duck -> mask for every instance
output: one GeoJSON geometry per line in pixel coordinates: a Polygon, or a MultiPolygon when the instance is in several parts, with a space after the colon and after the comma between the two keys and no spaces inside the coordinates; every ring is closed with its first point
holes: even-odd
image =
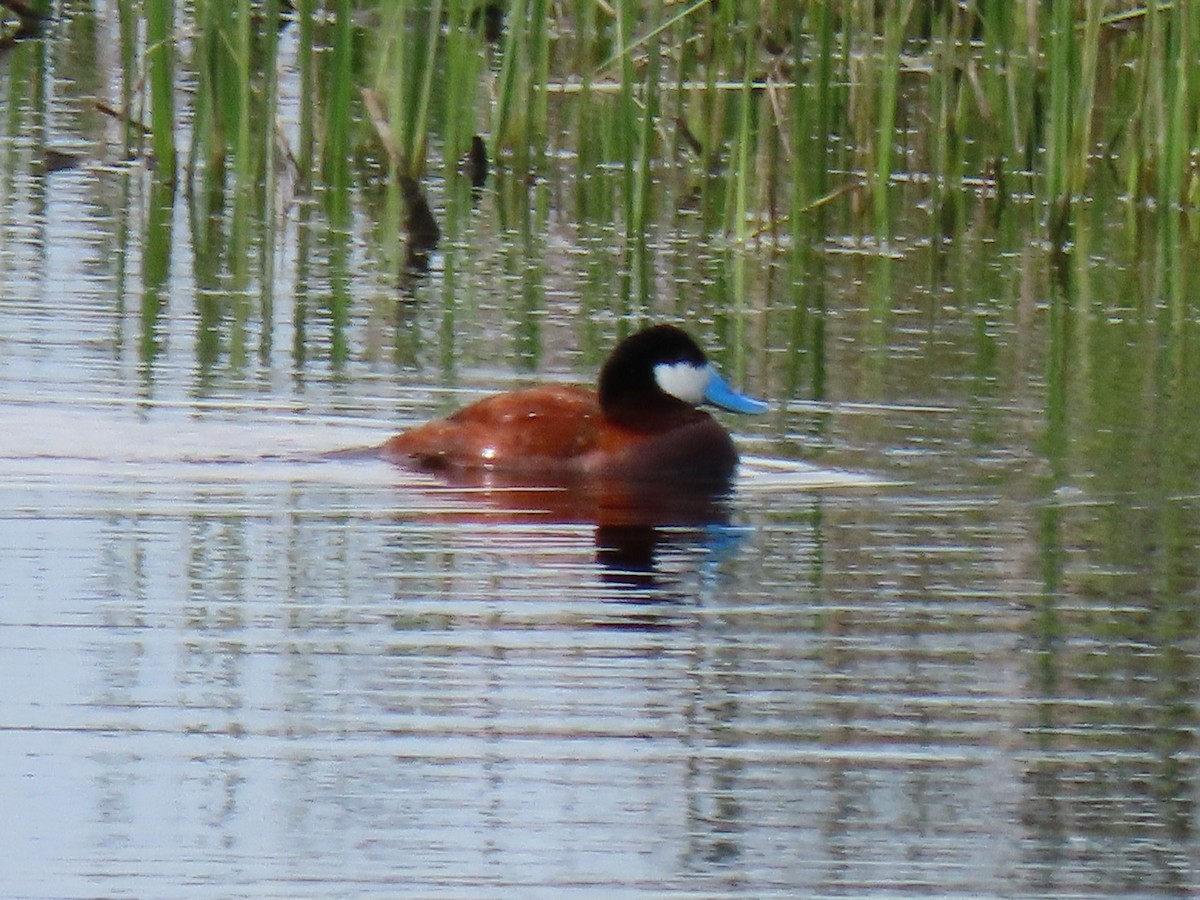
{"type": "Polygon", "coordinates": [[[728,483],[736,472],[738,453],[729,432],[700,405],[705,404],[736,413],[755,414],[766,412],[769,404],[734,390],[719,374],[699,346],[683,329],[671,324],[656,324],[635,332],[618,343],[601,368],[596,390],[565,384],[544,385],[495,395],[471,404],[445,418],[419,425],[387,440],[380,449],[381,457],[400,466],[464,478],[493,472],[512,482],[548,483],[589,480],[671,483],[687,482],[728,483]]]}

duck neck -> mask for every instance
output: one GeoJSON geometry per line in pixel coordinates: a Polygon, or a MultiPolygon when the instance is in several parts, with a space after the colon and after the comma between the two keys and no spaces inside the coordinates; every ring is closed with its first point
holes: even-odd
{"type": "Polygon", "coordinates": [[[708,417],[706,413],[687,403],[664,394],[649,402],[644,398],[635,404],[606,403],[601,398],[601,409],[606,420],[621,427],[644,432],[655,432],[669,430],[699,419],[708,417]]]}

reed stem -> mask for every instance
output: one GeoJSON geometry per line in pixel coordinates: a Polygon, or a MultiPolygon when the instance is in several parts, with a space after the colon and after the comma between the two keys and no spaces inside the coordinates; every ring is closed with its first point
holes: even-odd
{"type": "Polygon", "coordinates": [[[349,171],[351,139],[351,122],[350,107],[353,83],[352,26],[353,5],[351,0],[335,0],[335,14],[333,34],[333,53],[325,82],[331,86],[328,96],[328,107],[325,125],[324,158],[325,178],[335,198],[343,197],[349,186],[349,171]]]}
{"type": "Polygon", "coordinates": [[[148,62],[151,105],[152,146],[157,165],[157,176],[165,182],[174,184],[176,175],[174,120],[174,101],[175,57],[173,37],[174,0],[158,0],[145,5],[148,62]]]}

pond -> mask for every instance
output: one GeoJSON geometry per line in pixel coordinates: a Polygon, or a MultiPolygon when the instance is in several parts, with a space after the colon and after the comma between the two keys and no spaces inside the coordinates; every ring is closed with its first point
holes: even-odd
{"type": "MultiPolygon", "coordinates": [[[[70,6],[70,14],[0,57],[0,770],[6,895],[23,897],[320,896],[1171,897],[1200,891],[1196,830],[1200,421],[1195,244],[1152,214],[1100,197],[1081,215],[1065,254],[1045,244],[1035,207],[983,210],[947,241],[933,241],[917,191],[897,187],[892,240],[869,240],[837,218],[811,246],[721,240],[688,209],[655,220],[630,257],[625,235],[579,216],[573,163],[554,161],[537,182],[495,172],[480,192],[463,179],[431,177],[425,186],[444,233],[427,269],[407,266],[384,179],[356,178],[344,207],[282,184],[263,214],[240,211],[234,194],[164,190],[143,158],[124,159],[112,123],[91,104],[113,79],[112,15],[70,6]],[[617,337],[647,320],[684,323],[733,382],[773,404],[763,418],[721,416],[744,460],[721,515],[690,523],[617,527],[566,514],[541,493],[457,486],[365,456],[337,456],[496,391],[542,381],[590,382],[617,337]],[[46,148],[81,155],[67,169],[46,171],[46,148]]],[[[299,117],[295,36],[282,33],[280,68],[283,119],[299,117]]]]}

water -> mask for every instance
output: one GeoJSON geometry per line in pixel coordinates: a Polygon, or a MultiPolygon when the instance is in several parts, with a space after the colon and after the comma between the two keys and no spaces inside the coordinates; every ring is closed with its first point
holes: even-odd
{"type": "MultiPolygon", "coordinates": [[[[364,446],[487,392],[541,379],[590,381],[614,336],[623,276],[611,234],[573,224],[566,206],[525,234],[503,226],[514,187],[497,185],[472,206],[453,184],[433,184],[435,203],[457,226],[425,275],[397,276],[395,236],[376,229],[382,198],[363,188],[344,228],[313,198],[281,196],[278,218],[250,223],[250,246],[270,248],[271,269],[245,265],[231,210],[200,218],[185,196],[157,213],[143,166],[112,163],[105,132],[67,76],[39,75],[56,89],[35,103],[22,80],[54,45],[27,43],[0,60],[0,667],[2,893],[12,897],[323,896],[1167,897],[1195,893],[1198,441],[1196,316],[1182,295],[1189,257],[1129,239],[1119,212],[1086,232],[1062,269],[1017,213],[993,231],[961,234],[940,257],[922,235],[918,210],[885,254],[854,238],[828,237],[806,263],[763,248],[732,256],[684,215],[649,236],[655,282],[644,313],[690,324],[734,381],[780,402],[764,420],[726,419],[747,458],[726,518],[672,528],[608,528],[562,516],[548,497],[457,488],[368,459],[326,458],[325,450],[364,446]],[[42,176],[40,146],[85,142],[100,162],[42,176]]],[[[530,194],[540,209],[566,189],[554,181],[530,194]]]]}

